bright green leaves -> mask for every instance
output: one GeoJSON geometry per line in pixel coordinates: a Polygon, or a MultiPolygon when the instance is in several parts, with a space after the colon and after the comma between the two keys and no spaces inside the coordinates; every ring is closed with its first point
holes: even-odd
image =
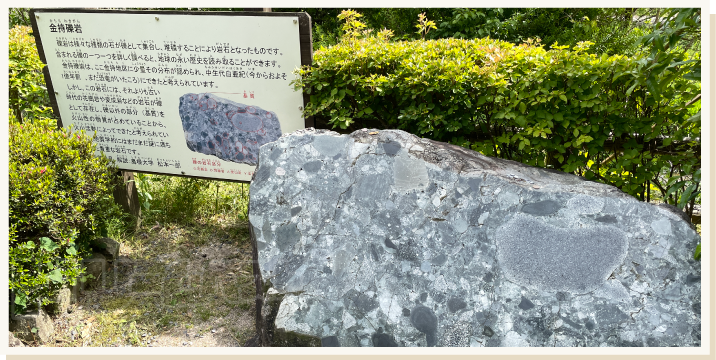
{"type": "Polygon", "coordinates": [[[27,296],[25,293],[21,292],[17,292],[16,294],[15,292],[15,304],[19,306],[21,308],[25,308],[27,303],[27,296]]]}
{"type": "MultiPolygon", "coordinates": [[[[571,50],[557,45],[548,50],[533,43],[517,45],[491,39],[446,39],[427,41],[392,41],[377,36],[367,35],[352,41],[344,41],[313,56],[316,67],[301,69],[300,86],[312,89],[311,102],[306,108],[306,115],[322,119],[334,128],[349,131],[364,127],[397,128],[439,141],[449,141],[490,155],[575,173],[616,186],[633,195],[643,197],[646,182],[654,179],[665,164],[682,162],[697,157],[700,122],[693,120],[698,110],[684,106],[700,92],[700,84],[673,74],[688,74],[696,62],[679,56],[658,58],[669,64],[655,66],[650,56],[637,57],[594,55],[586,51],[591,44],[583,43],[571,50]],[[648,74],[655,74],[647,85],[648,74]],[[667,161],[665,151],[672,155],[667,161]]],[[[685,174],[670,196],[680,198],[691,184],[685,174]]],[[[695,186],[684,202],[700,192],[695,186]]]]}
{"type": "Polygon", "coordinates": [[[32,121],[36,120],[53,123],[53,115],[42,72],[44,65],[40,59],[37,51],[34,38],[31,34],[32,30],[30,26],[17,26],[9,30],[9,103],[11,111],[11,121],[32,121]]]}
{"type": "Polygon", "coordinates": [[[649,90],[656,101],[660,101],[661,94],[660,90],[658,86],[658,80],[656,80],[654,76],[649,76],[646,80],[646,85],[649,90]]]}
{"type": "Polygon", "coordinates": [[[59,248],[59,246],[54,242],[50,239],[46,237],[41,237],[43,238],[40,238],[41,245],[40,247],[44,250],[49,252],[53,252],[55,250],[59,248]]]}
{"type": "Polygon", "coordinates": [[[81,272],[81,253],[89,240],[99,229],[107,216],[112,216],[113,202],[111,189],[120,184],[110,160],[103,155],[95,156],[95,149],[90,137],[82,133],[69,130],[59,130],[39,122],[30,122],[21,124],[11,123],[9,129],[9,214],[10,232],[9,261],[10,289],[15,295],[17,312],[38,304],[47,305],[62,285],[73,282],[81,272]]]}
{"type": "Polygon", "coordinates": [[[677,204],[677,208],[678,206],[682,210],[688,202],[692,200],[692,198],[695,198],[697,194],[693,191],[698,187],[698,184],[691,184],[684,190],[677,204]]]}
{"type": "Polygon", "coordinates": [[[437,24],[433,21],[428,20],[424,13],[420,13],[422,14],[419,14],[418,23],[415,27],[419,30],[415,33],[421,35],[422,38],[425,38],[425,35],[432,29],[437,29],[436,25],[437,24]]]}
{"type": "Polygon", "coordinates": [[[578,148],[581,144],[590,142],[594,139],[592,137],[584,134],[583,134],[577,138],[574,142],[574,146],[578,148]]]}
{"type": "Polygon", "coordinates": [[[56,283],[61,283],[63,279],[61,270],[59,269],[55,269],[48,274],[48,278],[52,281],[56,283]]]}
{"type": "Polygon", "coordinates": [[[339,19],[344,21],[342,28],[344,32],[344,39],[348,39],[353,40],[360,35],[362,30],[367,26],[358,20],[363,15],[353,10],[348,9],[341,12],[338,16],[339,19]]]}
{"type": "Polygon", "coordinates": [[[693,258],[696,260],[700,260],[701,258],[701,244],[699,243],[696,248],[694,253],[693,258]]]}

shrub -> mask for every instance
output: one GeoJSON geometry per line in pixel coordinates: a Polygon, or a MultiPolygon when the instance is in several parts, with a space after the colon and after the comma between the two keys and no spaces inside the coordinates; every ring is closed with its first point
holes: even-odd
{"type": "Polygon", "coordinates": [[[34,38],[31,34],[32,29],[28,26],[16,26],[9,31],[9,103],[11,111],[11,117],[20,122],[31,121],[38,119],[52,119],[53,115],[42,71],[44,65],[39,57],[34,38]]]}
{"type": "Polygon", "coordinates": [[[95,156],[95,146],[86,134],[69,130],[55,130],[39,124],[23,124],[11,123],[9,129],[9,162],[10,288],[16,295],[16,303],[21,311],[36,304],[47,305],[60,287],[65,284],[73,284],[82,270],[80,263],[82,254],[87,252],[89,242],[108,217],[113,215],[114,206],[111,191],[119,179],[116,175],[117,171],[105,156],[95,156]]]}
{"type": "MultiPolygon", "coordinates": [[[[347,21],[344,37],[338,45],[314,53],[314,66],[301,69],[295,85],[311,96],[304,115],[316,117],[316,123],[350,131],[363,127],[398,128],[418,135],[467,147],[487,155],[510,159],[536,166],[553,168],[617,186],[626,192],[644,199],[648,182],[659,184],[659,171],[669,164],[681,164],[679,180],[693,181],[692,176],[700,166],[700,123],[689,119],[694,111],[687,103],[700,92],[700,83],[685,77],[697,63],[685,60],[686,54],[672,54],[667,65],[652,65],[648,58],[588,54],[590,43],[581,43],[571,49],[555,44],[550,51],[537,42],[518,45],[491,39],[454,39],[403,41],[390,41],[387,31],[372,35],[347,21]]],[[[663,178],[660,185],[664,193],[669,188],[663,178]]]]}
{"type": "Polygon", "coordinates": [[[143,222],[153,224],[154,222],[188,224],[192,223],[201,224],[210,221],[217,215],[224,220],[230,219],[235,221],[245,219],[248,200],[248,185],[242,183],[158,175],[138,174],[135,179],[143,208],[142,212],[143,222]]]}

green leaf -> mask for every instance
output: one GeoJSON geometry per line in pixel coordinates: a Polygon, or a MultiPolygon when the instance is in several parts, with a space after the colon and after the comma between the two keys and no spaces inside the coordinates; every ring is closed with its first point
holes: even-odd
{"type": "Polygon", "coordinates": [[[525,103],[521,102],[519,104],[519,108],[521,113],[525,113],[527,107],[525,103]]]}
{"type": "Polygon", "coordinates": [[[647,88],[648,88],[654,98],[657,102],[660,98],[660,93],[658,87],[658,83],[656,79],[655,79],[653,75],[651,75],[646,81],[647,88]]]}
{"type": "Polygon", "coordinates": [[[699,243],[696,248],[694,254],[693,258],[696,260],[700,260],[701,256],[701,244],[699,243]]]}
{"type": "Polygon", "coordinates": [[[369,114],[373,113],[373,111],[369,106],[367,109],[366,107],[363,111],[367,114],[369,114]]]}
{"type": "Polygon", "coordinates": [[[62,281],[62,274],[60,270],[61,269],[56,269],[54,270],[48,274],[48,278],[54,282],[57,283],[61,283],[62,281]]]}
{"type": "Polygon", "coordinates": [[[578,129],[574,129],[573,134],[576,138],[579,134],[579,130],[578,129]]]}
{"type": "Polygon", "coordinates": [[[701,69],[696,67],[694,67],[691,71],[685,74],[684,74],[683,78],[687,80],[697,81],[701,81],[701,69]]]}
{"type": "Polygon", "coordinates": [[[27,298],[26,294],[25,294],[21,292],[15,294],[15,304],[19,305],[20,307],[25,308],[26,306],[27,298]]]}
{"type": "Polygon", "coordinates": [[[560,94],[559,97],[559,98],[565,102],[567,102],[567,98],[564,94],[560,94]]]}
{"type": "Polygon", "coordinates": [[[667,197],[673,193],[674,193],[680,189],[686,182],[684,181],[680,181],[670,187],[667,191],[665,195],[665,197],[667,197]]]}
{"type": "Polygon", "coordinates": [[[681,209],[683,209],[687,203],[691,200],[691,195],[697,185],[696,184],[692,184],[685,189],[680,198],[677,207],[681,209]]]}
{"type": "Polygon", "coordinates": [[[41,239],[40,237],[41,244],[41,248],[49,252],[53,252],[55,250],[59,248],[59,246],[54,242],[50,239],[46,237],[42,237],[41,239]]]}
{"type": "Polygon", "coordinates": [[[74,246],[70,246],[66,251],[69,255],[76,255],[77,253],[77,251],[74,246]]]}
{"type": "Polygon", "coordinates": [[[38,332],[38,329],[35,327],[34,326],[31,330],[31,332],[35,334],[36,333],[38,332]]]}
{"type": "Polygon", "coordinates": [[[699,110],[699,111],[688,119],[686,120],[687,122],[700,123],[701,121],[701,110],[699,110]]]}

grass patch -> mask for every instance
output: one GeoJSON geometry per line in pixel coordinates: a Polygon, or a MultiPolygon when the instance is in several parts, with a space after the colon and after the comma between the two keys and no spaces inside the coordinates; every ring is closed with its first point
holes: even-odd
{"type": "Polygon", "coordinates": [[[241,220],[246,220],[249,188],[248,184],[210,180],[146,174],[136,174],[136,183],[143,209],[143,221],[150,223],[158,222],[163,223],[167,222],[183,224],[194,223],[198,220],[206,222],[216,218],[232,221],[241,220]]]}
{"type": "Polygon", "coordinates": [[[108,225],[108,235],[122,244],[120,257],[113,262],[105,275],[105,284],[83,291],[71,314],[65,314],[56,319],[55,343],[48,346],[240,346],[254,334],[253,318],[255,297],[253,285],[252,263],[246,209],[248,198],[248,184],[242,184],[154,175],[142,175],[137,177],[143,204],[142,218],[138,226],[132,226],[132,219],[126,218],[113,219],[108,225]]]}

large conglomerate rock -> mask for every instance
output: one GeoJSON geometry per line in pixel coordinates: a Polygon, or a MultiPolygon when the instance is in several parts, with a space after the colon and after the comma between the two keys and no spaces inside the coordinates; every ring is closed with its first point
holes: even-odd
{"type": "Polygon", "coordinates": [[[256,165],[259,146],[278,139],[281,135],[281,130],[279,121],[275,113],[253,106],[242,104],[208,93],[196,94],[190,93],[183,95],[180,99],[179,111],[181,118],[187,144],[190,150],[209,155],[214,155],[223,160],[252,165],[256,165]]]}
{"type": "MultiPolygon", "coordinates": [[[[292,133],[260,148],[259,166],[250,188],[250,219],[257,262],[260,311],[257,326],[282,339],[309,339],[324,346],[700,346],[700,263],[690,258],[700,236],[673,209],[642,203],[611,186],[583,180],[577,176],[487,157],[463,148],[416,137],[401,131],[357,131],[346,137],[329,131],[308,129],[292,133]]],[[[301,345],[299,340],[278,345],[301,345]]]]}

